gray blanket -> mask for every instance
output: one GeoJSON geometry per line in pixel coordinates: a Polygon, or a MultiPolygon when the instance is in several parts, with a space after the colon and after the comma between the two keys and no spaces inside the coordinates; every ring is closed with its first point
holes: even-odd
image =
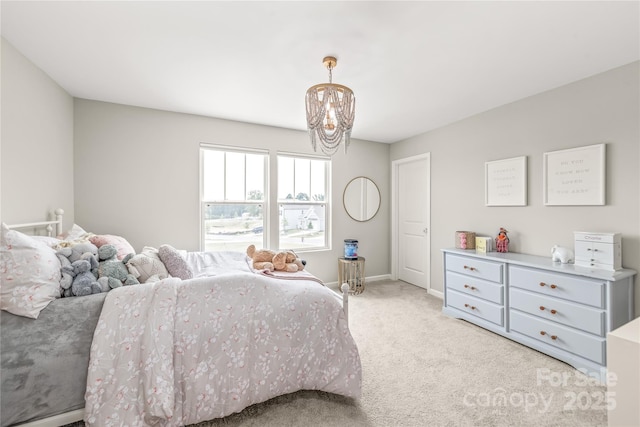
{"type": "Polygon", "coordinates": [[[4,426],[31,421],[83,408],[90,349],[94,331],[107,293],[87,296],[57,299],[50,303],[40,314],[37,320],[17,316],[4,311],[0,312],[1,393],[0,424],[4,426]]]}

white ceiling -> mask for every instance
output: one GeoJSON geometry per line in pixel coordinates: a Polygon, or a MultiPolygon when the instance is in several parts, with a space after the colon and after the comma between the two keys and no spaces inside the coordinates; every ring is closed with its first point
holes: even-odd
{"type": "Polygon", "coordinates": [[[475,1],[371,2],[367,1],[301,2],[260,1],[140,2],[23,2],[1,1],[1,35],[74,97],[160,109],[302,130],[306,128],[304,98],[307,87],[329,80],[321,59],[329,54],[339,57],[332,81],[351,87],[357,98],[353,138],[393,143],[461,119],[640,59],[639,1],[547,1],[475,1]]]}

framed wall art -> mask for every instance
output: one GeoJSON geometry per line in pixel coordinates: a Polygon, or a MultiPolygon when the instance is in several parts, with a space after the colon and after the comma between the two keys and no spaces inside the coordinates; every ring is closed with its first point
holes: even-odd
{"type": "Polygon", "coordinates": [[[486,206],[527,206],[527,161],[526,156],[514,158],[485,162],[485,202],[486,206]]]}
{"type": "Polygon", "coordinates": [[[570,206],[575,205],[605,205],[605,143],[544,153],[543,160],[543,189],[544,205],[570,206]]]}

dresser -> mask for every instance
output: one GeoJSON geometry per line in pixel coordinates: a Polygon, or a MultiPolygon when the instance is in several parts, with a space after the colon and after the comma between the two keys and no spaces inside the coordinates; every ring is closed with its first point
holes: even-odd
{"type": "Polygon", "coordinates": [[[558,359],[603,380],[606,374],[606,334],[634,318],[634,290],[633,283],[636,272],[628,269],[609,271],[569,264],[553,263],[551,258],[517,253],[496,253],[477,254],[474,250],[444,249],[444,298],[443,313],[456,318],[461,318],[558,359]]]}

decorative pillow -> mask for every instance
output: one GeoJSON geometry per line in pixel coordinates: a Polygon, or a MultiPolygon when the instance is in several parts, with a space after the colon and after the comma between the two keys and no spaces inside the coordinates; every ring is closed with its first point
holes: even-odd
{"type": "Polygon", "coordinates": [[[125,257],[130,254],[135,254],[135,250],[127,240],[121,236],[111,235],[105,234],[107,235],[95,235],[90,238],[89,241],[99,248],[106,244],[111,244],[115,246],[117,250],[117,257],[120,261],[125,257]]]}
{"type": "Polygon", "coordinates": [[[180,254],[178,250],[167,244],[158,247],[158,254],[160,259],[164,264],[168,272],[172,276],[185,280],[193,278],[193,274],[186,261],[180,254]]]}
{"type": "Polygon", "coordinates": [[[144,247],[142,253],[133,256],[126,264],[130,274],[131,274],[141,283],[145,283],[149,281],[157,281],[169,277],[169,274],[165,266],[158,256],[158,250],[151,247],[144,247]]]}
{"type": "Polygon", "coordinates": [[[1,228],[0,239],[0,308],[17,315],[36,319],[41,311],[53,300],[60,297],[60,270],[61,266],[54,250],[43,243],[15,230],[11,230],[3,223],[1,228]]]}

